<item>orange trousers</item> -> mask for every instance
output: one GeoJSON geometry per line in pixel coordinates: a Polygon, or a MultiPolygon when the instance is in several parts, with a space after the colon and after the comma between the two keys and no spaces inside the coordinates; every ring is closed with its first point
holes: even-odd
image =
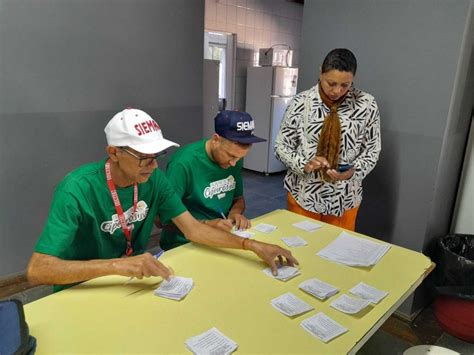
{"type": "Polygon", "coordinates": [[[299,205],[290,193],[287,194],[288,206],[288,210],[295,213],[317,220],[337,226],[348,230],[355,231],[355,224],[359,207],[359,206],[346,211],[342,216],[326,215],[320,214],[306,210],[299,205]]]}

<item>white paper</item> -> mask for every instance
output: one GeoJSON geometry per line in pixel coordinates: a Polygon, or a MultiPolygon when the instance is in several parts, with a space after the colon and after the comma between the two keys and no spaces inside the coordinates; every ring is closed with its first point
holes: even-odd
{"type": "Polygon", "coordinates": [[[268,276],[282,281],[286,281],[298,275],[300,275],[300,272],[298,268],[290,266],[282,266],[277,269],[278,273],[277,276],[274,276],[270,267],[267,268],[262,271],[268,276]]]}
{"type": "Polygon", "coordinates": [[[262,223],[261,223],[252,228],[254,229],[261,232],[266,233],[270,233],[277,229],[277,227],[273,225],[262,223]]]}
{"type": "Polygon", "coordinates": [[[330,306],[344,313],[355,314],[359,312],[370,304],[369,300],[360,299],[351,297],[347,295],[343,294],[331,303],[330,306]]]}
{"type": "Polygon", "coordinates": [[[229,354],[236,350],[238,346],[234,341],[223,334],[216,328],[214,327],[209,330],[199,335],[190,338],[185,341],[186,346],[195,354],[229,354]]]}
{"type": "Polygon", "coordinates": [[[256,234],[248,231],[236,230],[234,231],[232,231],[232,233],[243,238],[250,238],[254,236],[256,234]]]}
{"type": "Polygon", "coordinates": [[[314,278],[305,281],[300,284],[299,288],[313,296],[322,300],[324,300],[334,295],[339,292],[339,289],[333,286],[318,279],[314,278]]]}
{"type": "Polygon", "coordinates": [[[342,326],[321,312],[317,313],[317,314],[302,321],[300,324],[304,329],[314,336],[326,343],[338,336],[348,331],[348,329],[342,326]]]}
{"type": "Polygon", "coordinates": [[[305,221],[298,222],[293,224],[294,227],[304,230],[308,232],[313,232],[318,229],[322,227],[320,224],[312,222],[308,220],[303,220],[305,221]]]}
{"type": "Polygon", "coordinates": [[[379,303],[382,299],[388,295],[388,292],[377,289],[369,285],[362,282],[361,282],[355,286],[351,289],[350,290],[351,293],[361,298],[368,300],[372,303],[375,304],[379,303]]]}
{"type": "Polygon", "coordinates": [[[292,236],[288,237],[285,237],[281,238],[282,240],[287,246],[292,247],[306,246],[308,244],[304,239],[299,236],[292,236]]]}
{"type": "Polygon", "coordinates": [[[323,249],[317,253],[320,257],[351,266],[368,266],[375,265],[390,248],[390,245],[383,243],[378,243],[351,235],[346,232],[342,232],[336,239],[323,249]]]}
{"type": "Polygon", "coordinates": [[[158,296],[176,300],[179,300],[183,298],[190,292],[193,287],[194,283],[192,278],[188,278],[176,276],[167,281],[168,280],[164,280],[160,285],[153,293],[158,296]]]}
{"type": "Polygon", "coordinates": [[[271,301],[272,306],[280,312],[290,317],[304,313],[314,309],[313,307],[297,297],[290,292],[287,293],[275,298],[271,301]]]}

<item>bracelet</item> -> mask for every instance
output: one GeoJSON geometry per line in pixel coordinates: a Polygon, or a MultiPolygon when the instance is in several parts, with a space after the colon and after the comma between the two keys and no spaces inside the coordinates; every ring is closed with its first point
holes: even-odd
{"type": "Polygon", "coordinates": [[[246,246],[246,242],[247,242],[250,240],[246,238],[242,238],[242,242],[241,245],[243,250],[248,250],[248,248],[246,246]]]}

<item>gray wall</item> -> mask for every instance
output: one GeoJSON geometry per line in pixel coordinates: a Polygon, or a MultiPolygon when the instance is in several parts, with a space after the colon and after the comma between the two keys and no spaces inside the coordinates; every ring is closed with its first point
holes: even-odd
{"type": "MultiPolygon", "coordinates": [[[[301,48],[299,92],[316,84],[320,65],[328,51],[337,47],[351,48],[358,59],[359,67],[354,86],[375,95],[380,108],[382,129],[382,152],[378,165],[364,182],[365,192],[358,220],[358,231],[410,249],[430,253],[433,240],[449,231],[474,96],[473,77],[473,35],[472,18],[473,6],[471,0],[340,0],[336,1],[314,0],[305,2],[301,48]]],[[[430,298],[426,295],[422,295],[402,305],[401,312],[410,315],[430,298]]]]}
{"type": "Polygon", "coordinates": [[[183,144],[201,137],[202,123],[202,59],[204,16],[204,0],[171,0],[0,0],[0,194],[1,198],[0,231],[0,277],[24,270],[46,218],[54,187],[67,172],[83,163],[104,158],[106,144],[103,129],[108,120],[117,112],[128,106],[140,108],[152,115],[162,127],[165,136],[183,144]]]}

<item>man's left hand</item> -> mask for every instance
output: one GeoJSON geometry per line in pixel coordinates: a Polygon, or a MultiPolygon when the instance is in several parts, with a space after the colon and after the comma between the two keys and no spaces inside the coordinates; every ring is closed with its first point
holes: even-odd
{"type": "Polygon", "coordinates": [[[231,219],[233,223],[234,224],[236,229],[239,230],[245,230],[250,228],[251,227],[251,223],[244,215],[240,214],[233,214],[235,215],[229,216],[230,221],[231,219]]]}

